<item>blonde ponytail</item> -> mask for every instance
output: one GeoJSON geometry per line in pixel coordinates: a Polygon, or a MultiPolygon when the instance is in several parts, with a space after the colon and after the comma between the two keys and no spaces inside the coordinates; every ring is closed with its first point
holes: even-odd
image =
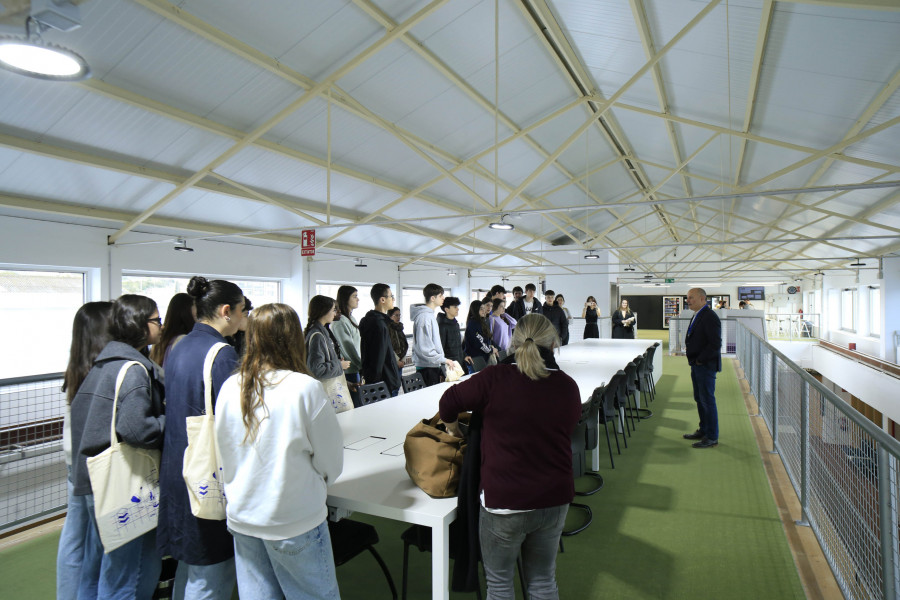
{"type": "Polygon", "coordinates": [[[513,335],[510,348],[515,354],[516,364],[520,372],[530,379],[535,380],[548,377],[549,373],[540,354],[540,348],[551,350],[559,346],[559,340],[555,327],[547,318],[540,314],[529,314],[517,322],[513,335]]]}

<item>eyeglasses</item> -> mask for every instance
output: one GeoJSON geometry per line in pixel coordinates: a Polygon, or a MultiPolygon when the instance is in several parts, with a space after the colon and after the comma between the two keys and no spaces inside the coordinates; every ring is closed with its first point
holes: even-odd
{"type": "Polygon", "coordinates": [[[157,318],[152,318],[148,319],[148,322],[152,323],[156,323],[157,325],[161,327],[162,325],[162,321],[161,317],[155,317],[157,318]]]}

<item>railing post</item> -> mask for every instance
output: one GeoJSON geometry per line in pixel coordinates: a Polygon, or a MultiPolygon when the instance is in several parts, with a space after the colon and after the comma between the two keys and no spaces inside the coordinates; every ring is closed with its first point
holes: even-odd
{"type": "Polygon", "coordinates": [[[758,406],[758,412],[761,417],[763,413],[761,393],[761,376],[762,366],[761,362],[762,346],[761,341],[754,336],[753,341],[754,350],[753,354],[754,376],[754,394],[757,400],[758,406]]]}
{"type": "Polygon", "coordinates": [[[800,488],[801,518],[794,522],[800,526],[809,527],[808,506],[809,508],[809,456],[810,452],[809,443],[809,383],[806,381],[801,381],[801,405],[800,409],[801,425],[801,483],[800,488]]]}
{"type": "Polygon", "coordinates": [[[891,505],[891,491],[893,487],[890,465],[890,456],[887,450],[879,443],[878,448],[878,489],[880,541],[882,576],[882,598],[896,598],[896,550],[893,539],[893,533],[897,531],[897,524],[895,515],[891,505]]]}
{"type": "Polygon", "coordinates": [[[771,383],[772,409],[772,416],[771,420],[772,426],[772,440],[773,446],[770,454],[778,454],[778,402],[779,398],[778,389],[778,381],[777,358],[775,352],[770,352],[771,358],[771,383]]]}

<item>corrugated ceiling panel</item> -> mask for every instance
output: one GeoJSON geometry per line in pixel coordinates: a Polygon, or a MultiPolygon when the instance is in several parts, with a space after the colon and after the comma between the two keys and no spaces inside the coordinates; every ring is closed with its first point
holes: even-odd
{"type": "Polygon", "coordinates": [[[5,126],[40,133],[46,132],[52,125],[65,118],[71,109],[89,94],[79,86],[68,85],[59,86],[58,82],[53,82],[18,76],[6,70],[0,70],[0,122],[5,126]]]}
{"type": "Polygon", "coordinates": [[[581,175],[587,170],[594,170],[618,157],[614,149],[600,132],[596,126],[592,126],[560,155],[559,160],[570,172],[581,175]]]}
{"type": "MultiPolygon", "coordinates": [[[[259,148],[250,147],[243,150],[215,170],[220,174],[248,186],[285,194],[311,178],[315,178],[322,172],[320,168],[259,148]]],[[[323,195],[309,197],[310,200],[320,201],[324,200],[323,195]]]]}

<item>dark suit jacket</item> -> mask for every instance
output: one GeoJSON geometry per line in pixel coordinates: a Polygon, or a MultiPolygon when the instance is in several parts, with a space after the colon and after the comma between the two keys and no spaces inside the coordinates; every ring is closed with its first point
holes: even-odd
{"type": "Polygon", "coordinates": [[[686,356],[690,365],[701,364],[716,364],[716,371],[721,371],[721,323],[717,314],[708,306],[704,306],[697,314],[685,338],[686,346],[686,356]]]}

